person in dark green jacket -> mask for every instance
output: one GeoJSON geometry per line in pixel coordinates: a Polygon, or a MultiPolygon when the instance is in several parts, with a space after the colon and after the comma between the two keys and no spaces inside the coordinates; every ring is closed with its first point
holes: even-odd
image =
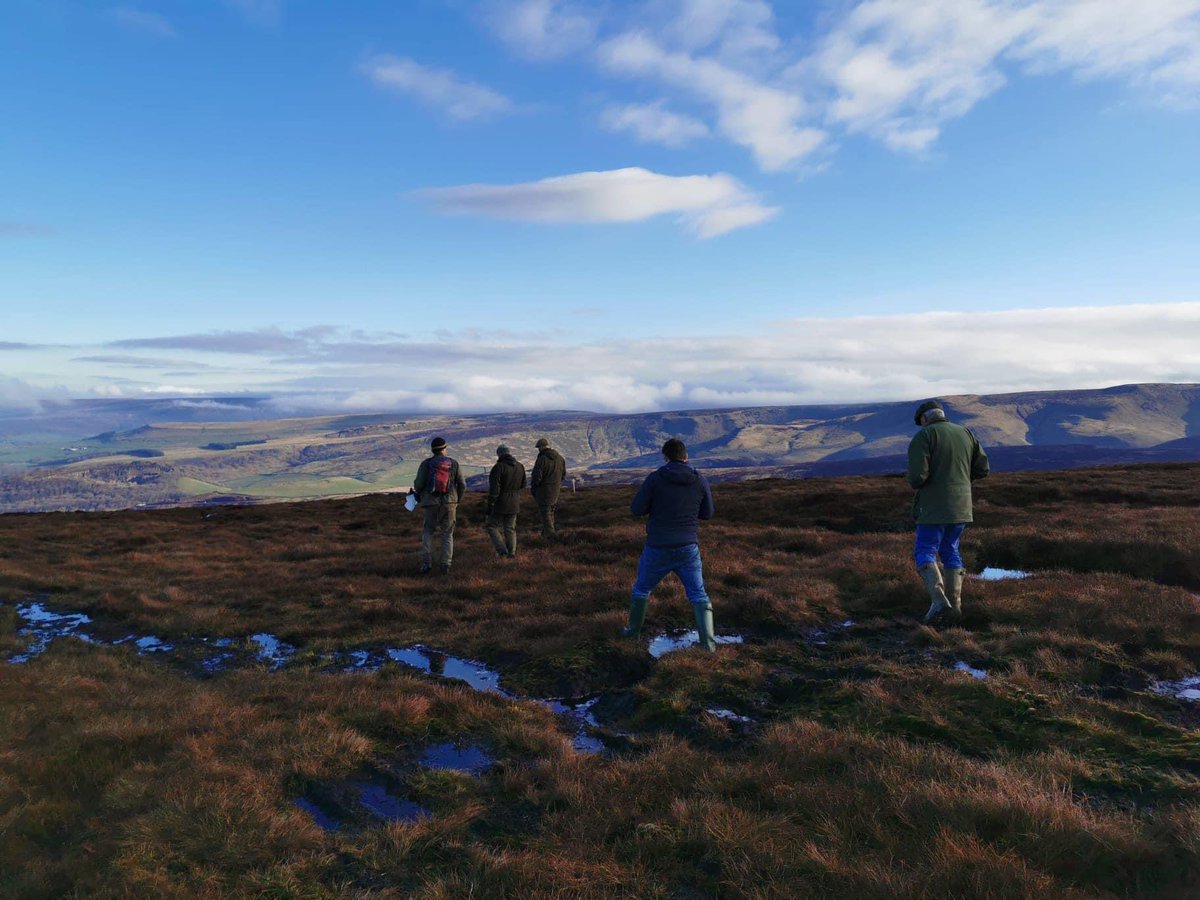
{"type": "Polygon", "coordinates": [[[908,450],[908,481],[915,491],[913,510],[916,522],[915,563],[932,601],[924,620],[930,622],[949,610],[961,616],[961,594],[965,571],[958,545],[967,524],[973,521],[972,482],[989,475],[988,458],[974,433],[962,426],[949,422],[940,401],[932,400],[919,406],[913,419],[921,429],[911,441],[908,450]],[[938,557],[945,568],[945,578],[938,564],[938,557]]]}
{"type": "Polygon", "coordinates": [[[556,450],[552,449],[549,440],[543,437],[536,442],[538,456],[532,472],[531,489],[539,509],[542,525],[542,537],[551,540],[557,537],[555,517],[561,486],[566,474],[566,461],[556,450]]]}
{"type": "Polygon", "coordinates": [[[486,529],[499,557],[517,557],[517,537],[516,524],[520,501],[520,494],[526,484],[526,473],[524,467],[511,453],[507,446],[502,445],[497,448],[498,462],[490,469],[486,529]]]}

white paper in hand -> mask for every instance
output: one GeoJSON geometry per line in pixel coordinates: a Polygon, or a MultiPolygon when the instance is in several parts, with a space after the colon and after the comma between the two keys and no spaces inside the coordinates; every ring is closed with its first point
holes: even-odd
{"type": "Polygon", "coordinates": [[[406,510],[413,512],[417,507],[417,498],[414,493],[410,493],[406,496],[405,505],[406,510]]]}

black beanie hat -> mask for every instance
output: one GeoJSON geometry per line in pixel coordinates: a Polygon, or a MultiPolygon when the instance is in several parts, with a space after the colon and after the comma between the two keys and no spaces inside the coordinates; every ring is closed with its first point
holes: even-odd
{"type": "Polygon", "coordinates": [[[430,443],[431,450],[435,451],[443,449],[448,445],[445,439],[439,436],[432,439],[431,444],[430,443]]]}

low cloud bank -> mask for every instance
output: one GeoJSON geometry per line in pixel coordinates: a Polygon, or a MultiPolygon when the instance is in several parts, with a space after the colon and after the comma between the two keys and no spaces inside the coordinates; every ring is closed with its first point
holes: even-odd
{"type": "MultiPolygon", "coordinates": [[[[186,379],[176,372],[141,369],[137,382],[117,382],[97,363],[89,364],[86,393],[132,397],[221,395],[244,392],[270,396],[280,411],[394,410],[435,412],[573,409],[612,412],[753,405],[862,402],[956,394],[1101,387],[1131,382],[1200,382],[1200,303],[1184,304],[793,319],[739,334],[594,341],[470,333],[421,339],[395,334],[366,334],[329,327],[296,331],[273,329],[173,335],[117,342],[120,346],[182,350],[197,363],[186,379]],[[226,365],[206,370],[200,364],[218,354],[226,365]]],[[[29,406],[39,389],[12,379],[0,383],[0,397],[29,406]]]]}

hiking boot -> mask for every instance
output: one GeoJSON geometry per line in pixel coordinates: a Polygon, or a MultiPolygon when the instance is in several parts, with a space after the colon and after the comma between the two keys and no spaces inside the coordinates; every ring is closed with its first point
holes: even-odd
{"type": "Polygon", "coordinates": [[[432,570],[432,566],[428,564],[422,564],[419,571],[419,575],[428,575],[432,570]]]}
{"type": "Polygon", "coordinates": [[[709,652],[716,652],[716,645],[714,631],[713,612],[711,602],[703,605],[694,605],[693,608],[697,627],[698,639],[698,646],[709,652]]]}
{"type": "Polygon", "coordinates": [[[443,564],[438,567],[438,571],[441,576],[449,576],[451,571],[451,567],[447,564],[443,564]]]}
{"type": "Polygon", "coordinates": [[[961,617],[962,613],[961,598],[962,589],[965,577],[965,568],[946,568],[945,573],[946,586],[945,590],[948,600],[956,615],[961,617]]]}
{"type": "Polygon", "coordinates": [[[620,632],[622,637],[635,638],[639,636],[644,622],[648,604],[648,598],[636,598],[631,598],[629,614],[629,625],[620,632]]]}
{"type": "Polygon", "coordinates": [[[936,563],[929,563],[922,566],[917,570],[922,577],[932,602],[922,621],[929,623],[948,610],[952,608],[946,596],[941,572],[936,563]]]}

